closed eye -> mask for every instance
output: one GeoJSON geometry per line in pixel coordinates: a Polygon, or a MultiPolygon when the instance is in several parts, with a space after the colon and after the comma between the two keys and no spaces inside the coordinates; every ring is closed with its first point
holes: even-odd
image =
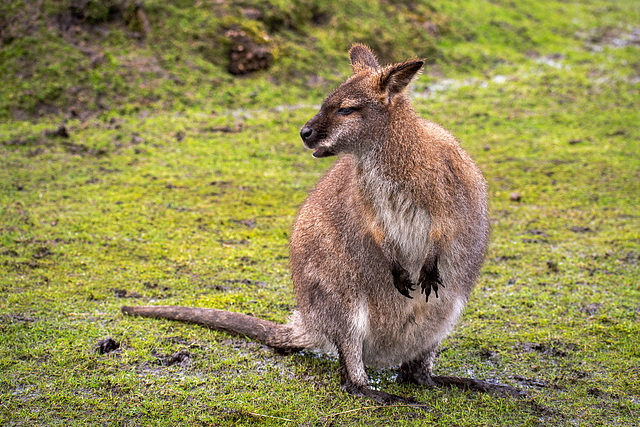
{"type": "Polygon", "coordinates": [[[336,114],[344,116],[350,115],[352,113],[357,109],[353,107],[343,107],[345,108],[341,108],[336,111],[336,114]]]}

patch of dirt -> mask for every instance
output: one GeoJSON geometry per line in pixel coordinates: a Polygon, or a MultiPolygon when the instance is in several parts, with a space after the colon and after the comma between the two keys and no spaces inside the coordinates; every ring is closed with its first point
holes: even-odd
{"type": "Polygon", "coordinates": [[[581,312],[586,314],[590,316],[596,315],[599,312],[603,305],[602,303],[592,303],[583,306],[579,309],[581,312]]]}
{"type": "Polygon", "coordinates": [[[640,253],[634,252],[628,252],[620,256],[619,261],[621,262],[628,265],[637,265],[640,260],[640,253]]]}
{"type": "Polygon", "coordinates": [[[48,247],[38,247],[32,257],[36,259],[41,259],[54,254],[48,247]]]}
{"type": "Polygon", "coordinates": [[[534,379],[523,377],[518,375],[514,375],[512,378],[520,383],[530,387],[545,388],[556,388],[555,386],[551,385],[545,381],[544,380],[534,379]]]}
{"type": "Polygon", "coordinates": [[[43,265],[35,261],[29,261],[11,262],[6,261],[2,263],[2,265],[13,268],[16,271],[20,272],[26,270],[24,269],[31,270],[39,269],[43,267],[43,265]]]}
{"type": "Polygon", "coordinates": [[[24,323],[30,323],[35,322],[38,320],[24,315],[18,314],[3,314],[1,315],[0,316],[0,322],[11,323],[19,322],[24,323]]]}
{"type": "Polygon", "coordinates": [[[525,234],[548,237],[549,236],[545,231],[537,229],[530,229],[532,230],[528,230],[523,234],[525,234]]]}
{"type": "Polygon", "coordinates": [[[26,146],[39,143],[42,140],[37,136],[30,136],[26,137],[22,137],[14,139],[2,141],[1,145],[9,147],[14,146],[26,146]]]}
{"type": "Polygon", "coordinates": [[[76,143],[71,140],[71,134],[68,128],[63,124],[54,129],[49,129],[45,130],[38,135],[18,138],[0,142],[4,146],[11,147],[13,146],[20,147],[32,145],[39,146],[26,155],[29,157],[34,157],[44,153],[46,150],[41,147],[52,147],[56,144],[52,141],[59,140],[59,146],[63,147],[65,151],[71,154],[83,155],[88,155],[100,157],[108,153],[104,148],[96,149],[91,148],[79,143],[76,143]]]}
{"type": "Polygon", "coordinates": [[[166,367],[176,365],[176,364],[182,367],[188,366],[191,362],[192,358],[191,354],[185,350],[181,350],[170,355],[163,354],[159,354],[152,350],[152,356],[156,358],[154,363],[166,367]]]}
{"type": "Polygon", "coordinates": [[[556,357],[567,357],[569,352],[575,349],[575,345],[570,343],[564,343],[556,340],[546,343],[536,343],[528,342],[515,344],[512,348],[519,351],[526,352],[536,352],[544,355],[556,357]]]}
{"type": "Polygon", "coordinates": [[[263,281],[255,281],[248,279],[226,279],[228,280],[223,280],[224,283],[235,284],[240,284],[257,287],[261,287],[261,288],[266,286],[266,283],[263,281]]]}
{"type": "Polygon", "coordinates": [[[570,230],[575,233],[586,233],[594,231],[591,228],[583,226],[573,226],[570,230]]]}
{"type": "Polygon", "coordinates": [[[478,351],[477,353],[480,358],[484,360],[496,361],[496,362],[500,360],[500,356],[499,352],[491,350],[485,348],[478,351]]]}
{"type": "Polygon", "coordinates": [[[543,239],[533,238],[534,239],[527,238],[523,238],[522,241],[524,243],[548,243],[548,241],[547,239],[543,239]]]}
{"type": "Polygon", "coordinates": [[[230,221],[237,224],[242,225],[250,229],[252,229],[256,227],[256,221],[253,219],[246,219],[240,220],[230,219],[230,221]]]}
{"type": "Polygon", "coordinates": [[[624,28],[609,26],[605,26],[596,28],[587,33],[579,33],[576,35],[580,38],[585,39],[593,50],[600,51],[605,46],[617,48],[622,48],[630,46],[640,46],[640,28],[624,28]]]}
{"type": "Polygon", "coordinates": [[[241,124],[237,124],[232,127],[228,126],[212,126],[203,128],[202,131],[214,133],[218,132],[225,133],[237,133],[242,132],[243,128],[241,124]]]}
{"type": "Polygon", "coordinates": [[[170,290],[170,287],[166,286],[159,287],[161,286],[158,283],[154,282],[144,282],[143,285],[148,289],[152,289],[156,290],[166,291],[170,290]]]}
{"type": "Polygon", "coordinates": [[[113,338],[108,337],[97,342],[95,346],[93,347],[93,351],[99,354],[107,354],[117,350],[120,348],[120,343],[116,342],[113,338]]]}
{"type": "Polygon", "coordinates": [[[548,260],[547,262],[547,266],[549,270],[556,273],[560,271],[559,270],[557,262],[552,260],[548,260]]]}
{"type": "Polygon", "coordinates": [[[117,289],[112,289],[113,293],[116,298],[140,298],[143,296],[142,295],[136,292],[128,292],[127,290],[121,289],[115,288],[117,289]]]}
{"type": "Polygon", "coordinates": [[[225,247],[230,247],[238,245],[247,245],[251,242],[250,241],[246,239],[242,239],[238,240],[220,240],[219,242],[225,247]]]}
{"type": "Polygon", "coordinates": [[[187,346],[193,348],[202,348],[201,344],[195,341],[191,340],[187,340],[187,339],[180,336],[170,336],[172,337],[167,337],[163,338],[163,341],[166,342],[173,344],[177,344],[187,346]]]}
{"type": "Polygon", "coordinates": [[[520,256],[512,255],[500,255],[502,256],[495,257],[493,260],[496,262],[504,262],[511,261],[515,260],[520,259],[520,256]]]}
{"type": "Polygon", "coordinates": [[[68,130],[64,124],[61,124],[57,129],[53,130],[45,130],[43,134],[47,137],[54,137],[69,138],[70,136],[68,130]]]}
{"type": "Polygon", "coordinates": [[[592,387],[587,390],[587,394],[594,397],[607,397],[607,394],[598,388],[596,387],[592,387]]]}

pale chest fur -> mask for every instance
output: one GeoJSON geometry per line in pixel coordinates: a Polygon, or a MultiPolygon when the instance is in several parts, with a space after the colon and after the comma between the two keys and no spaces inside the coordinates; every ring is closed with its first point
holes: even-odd
{"type": "Polygon", "coordinates": [[[374,167],[360,174],[359,184],[364,197],[368,199],[372,215],[367,219],[369,227],[381,244],[386,244],[397,260],[411,275],[412,280],[416,282],[418,278],[427,253],[429,241],[428,237],[431,226],[431,219],[427,211],[416,203],[411,194],[392,182],[383,178],[374,167]]]}

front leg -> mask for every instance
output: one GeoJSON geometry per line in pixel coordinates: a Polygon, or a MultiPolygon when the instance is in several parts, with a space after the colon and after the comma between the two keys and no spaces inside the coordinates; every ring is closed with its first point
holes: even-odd
{"type": "Polygon", "coordinates": [[[411,299],[410,292],[414,290],[416,285],[412,282],[410,273],[400,264],[396,258],[395,253],[396,250],[393,243],[389,240],[385,238],[382,232],[379,231],[374,234],[385,259],[388,260],[395,288],[404,296],[411,299]]]}
{"type": "Polygon", "coordinates": [[[399,292],[406,297],[411,299],[414,298],[410,296],[409,292],[415,290],[415,284],[411,282],[410,273],[400,265],[397,260],[393,260],[391,270],[393,278],[394,285],[399,292]]]}
{"type": "Polygon", "coordinates": [[[438,293],[439,287],[445,288],[438,270],[438,254],[435,245],[432,245],[429,249],[425,262],[421,270],[418,283],[422,289],[422,293],[426,294],[426,300],[428,303],[428,299],[432,290],[434,291],[436,298],[439,298],[438,293]]]}

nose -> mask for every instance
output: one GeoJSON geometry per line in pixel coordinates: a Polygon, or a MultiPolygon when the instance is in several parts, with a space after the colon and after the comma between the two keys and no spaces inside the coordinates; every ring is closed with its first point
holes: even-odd
{"type": "Polygon", "coordinates": [[[303,141],[305,142],[312,136],[313,132],[313,128],[306,126],[305,126],[301,129],[300,134],[300,135],[303,141]]]}

